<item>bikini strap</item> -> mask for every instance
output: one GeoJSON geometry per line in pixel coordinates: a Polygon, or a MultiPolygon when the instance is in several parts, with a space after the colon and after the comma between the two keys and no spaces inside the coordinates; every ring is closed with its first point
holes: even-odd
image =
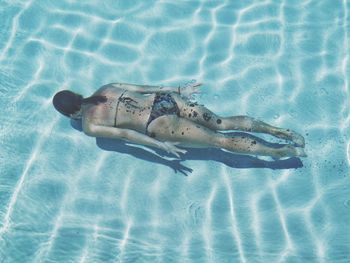
{"type": "Polygon", "coordinates": [[[116,110],[114,122],[114,127],[118,127],[116,126],[117,120],[117,116],[119,104],[121,100],[121,99],[126,91],[127,90],[124,90],[118,99],[116,107],[116,110]]]}

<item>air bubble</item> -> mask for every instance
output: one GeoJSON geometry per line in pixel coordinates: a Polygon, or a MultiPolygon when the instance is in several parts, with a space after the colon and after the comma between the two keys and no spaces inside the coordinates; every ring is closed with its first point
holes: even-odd
{"type": "Polygon", "coordinates": [[[345,207],[350,208],[350,198],[349,200],[345,200],[343,203],[345,207]]]}
{"type": "Polygon", "coordinates": [[[291,117],[296,117],[297,114],[295,110],[291,110],[290,109],[289,114],[291,117]]]}
{"type": "Polygon", "coordinates": [[[277,119],[281,116],[279,114],[275,114],[273,118],[276,119],[277,119]]]}
{"type": "Polygon", "coordinates": [[[321,88],[321,95],[328,95],[329,94],[327,90],[325,88],[321,88]]]}

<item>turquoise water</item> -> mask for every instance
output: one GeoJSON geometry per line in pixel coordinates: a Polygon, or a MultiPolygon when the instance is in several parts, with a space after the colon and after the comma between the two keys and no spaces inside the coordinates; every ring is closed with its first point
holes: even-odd
{"type": "Polygon", "coordinates": [[[0,262],[332,262],[350,262],[350,181],[349,176],[350,154],[349,25],[350,5],[347,0],[293,1],[102,1],[2,1],[0,5],[0,101],[2,108],[0,118],[0,262]],[[120,82],[147,84],[182,85],[192,79],[205,83],[197,100],[218,114],[225,116],[247,114],[277,126],[294,129],[305,136],[308,158],[277,161],[235,155],[212,149],[190,150],[181,161],[137,147],[84,135],[76,125],[56,112],[51,103],[52,96],[59,90],[70,89],[88,96],[105,83],[120,82]]]}

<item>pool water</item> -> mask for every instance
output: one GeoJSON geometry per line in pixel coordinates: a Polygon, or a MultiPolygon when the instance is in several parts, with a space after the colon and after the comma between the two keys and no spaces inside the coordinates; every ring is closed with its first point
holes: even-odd
{"type": "MultiPolygon", "coordinates": [[[[350,154],[350,127],[349,52],[350,4],[347,0],[271,1],[111,1],[20,1],[1,0],[0,9],[0,106],[0,262],[235,262],[350,262],[350,181],[349,176],[350,154]],[[79,126],[56,112],[50,101],[58,90],[69,89],[87,96],[106,83],[119,82],[160,85],[184,85],[192,79],[204,83],[197,101],[221,116],[250,115],[276,126],[294,129],[305,136],[308,158],[274,161],[269,159],[237,155],[215,149],[192,149],[180,161],[163,153],[115,140],[97,139],[84,135],[79,126]]],[[[284,143],[269,136],[258,135],[266,140],[284,143]]]]}

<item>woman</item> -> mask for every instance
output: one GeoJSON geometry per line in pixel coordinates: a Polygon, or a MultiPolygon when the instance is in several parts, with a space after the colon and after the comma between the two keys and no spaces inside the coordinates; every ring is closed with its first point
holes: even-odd
{"type": "Polygon", "coordinates": [[[211,147],[222,148],[235,153],[268,156],[276,158],[297,156],[306,157],[304,150],[304,138],[297,133],[288,129],[278,128],[247,116],[241,116],[219,117],[205,107],[189,100],[190,95],[198,92],[198,88],[201,84],[194,84],[183,87],[174,87],[152,86],[117,83],[112,83],[99,88],[91,97],[85,98],[80,95],[67,90],[58,92],[53,99],[54,107],[61,113],[68,117],[75,119],[82,119],[83,131],[89,136],[121,139],[140,144],[160,148],[179,157],[179,153],[183,153],[187,151],[176,146],[193,147],[211,147]],[[279,148],[273,148],[259,142],[247,136],[229,136],[218,131],[236,130],[250,132],[265,133],[291,141],[295,145],[287,144],[279,148]]]}

